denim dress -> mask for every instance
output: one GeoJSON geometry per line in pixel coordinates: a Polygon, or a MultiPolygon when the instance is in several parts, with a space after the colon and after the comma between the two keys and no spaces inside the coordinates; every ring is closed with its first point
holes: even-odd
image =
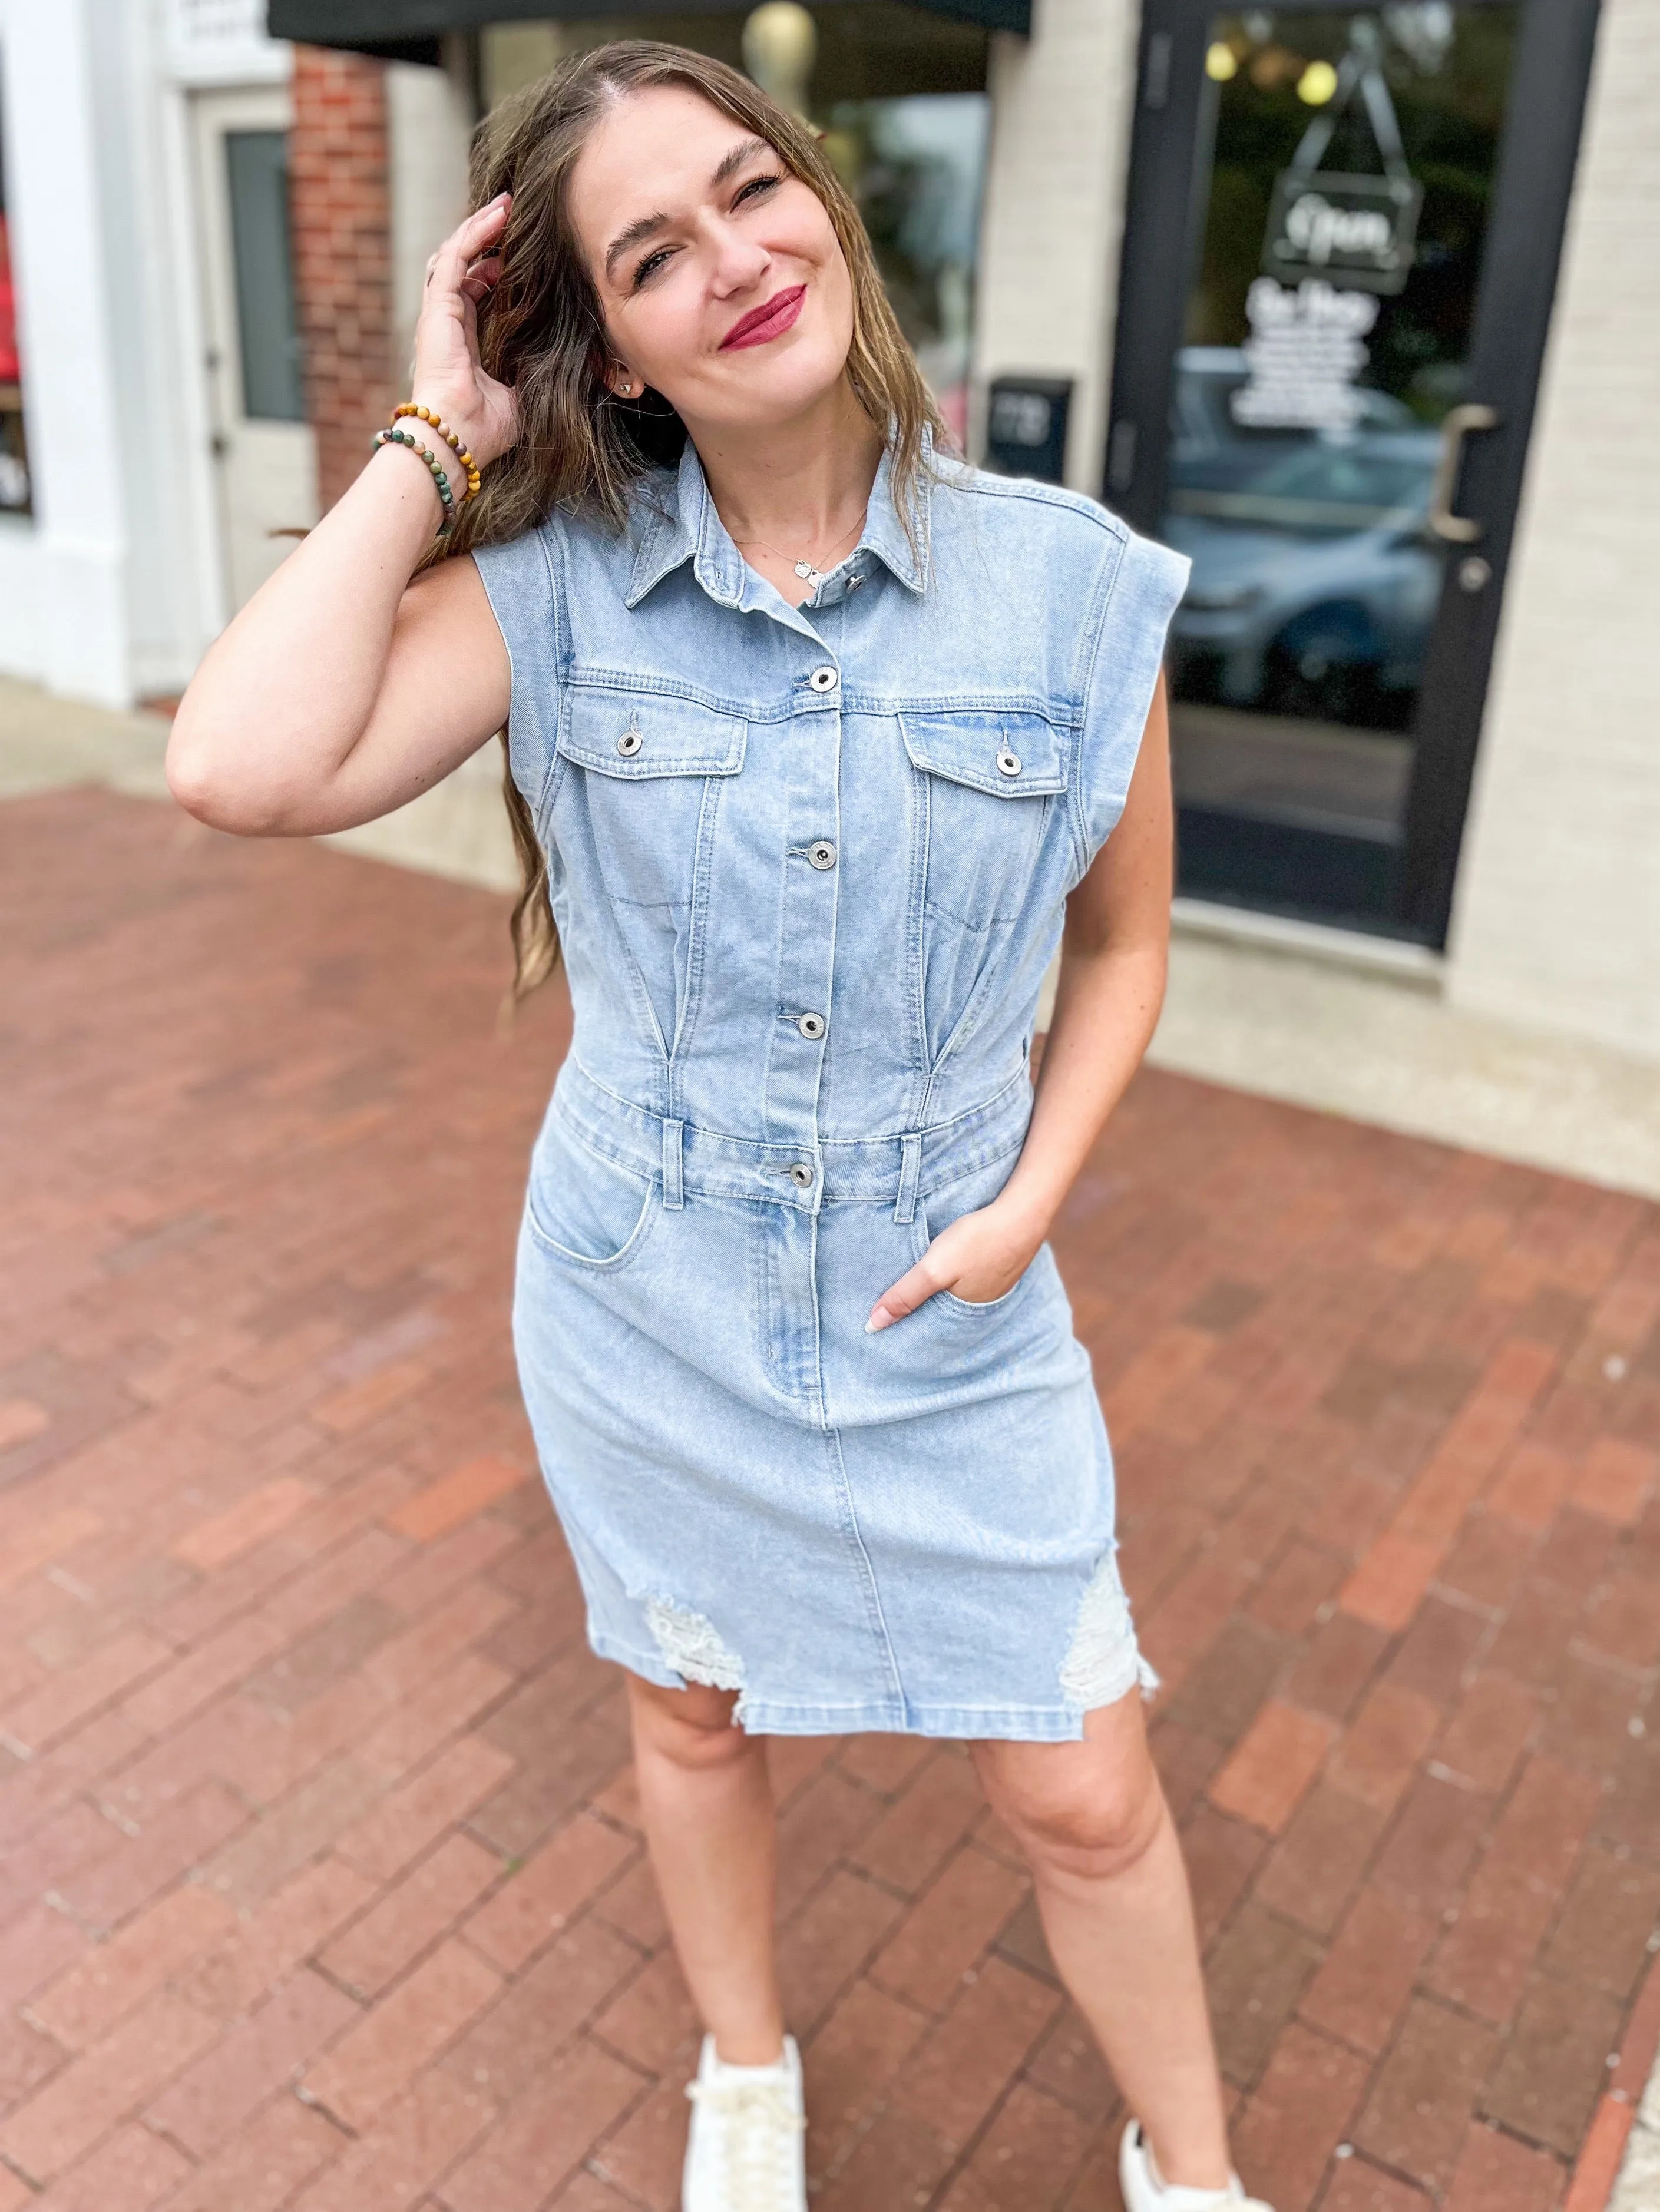
{"type": "Polygon", "coordinates": [[[909,539],[881,465],[860,543],[798,610],[746,564],[720,520],[690,443],[680,465],[638,486],[626,533],[566,514],[475,558],[512,659],[509,761],[545,849],[575,1014],[574,1038],[532,1155],[518,1261],[514,1329],[523,1390],[546,1480],[581,1576],[594,1650],[654,1683],[738,1690],[735,1718],[758,1734],[891,1730],[951,1737],[1074,1740],[1087,1711],[1147,1682],[1115,1560],[1113,1464],[1087,1359],[1047,1245],[1006,1296],[977,1304],[944,1291],[886,1331],[866,1333],[871,1307],[948,1224],[995,1198],[1018,1160],[1031,1108],[1029,1051],[1040,988],[1073,888],[1119,819],[1186,564],[1079,495],[931,459],[909,539]]]}

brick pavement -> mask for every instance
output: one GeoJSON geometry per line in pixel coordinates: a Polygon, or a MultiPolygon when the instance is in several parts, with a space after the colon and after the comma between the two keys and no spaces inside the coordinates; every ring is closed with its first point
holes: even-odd
{"type": "MultiPolygon", "coordinates": [[[[501,1041],[502,902],[308,846],[237,846],[143,802],[82,790],[0,806],[0,2212],[600,2212],[673,2208],[691,2024],[641,1856],[616,1675],[586,1654],[570,1570],[538,1487],[510,1369],[506,1301],[521,1165],[563,1036],[552,998],[501,1041]]],[[[1075,1193],[1058,1244],[1120,1449],[1128,1575],[1164,1687],[1154,1738],[1194,1866],[1242,2166],[1282,2212],[1599,2212],[1660,2027],[1660,1737],[1652,1712],[1660,1633],[1660,1208],[1179,1079],[1145,1073],[1075,1193]]],[[[1116,2097],[1053,1979],[1021,1872],[955,1747],[874,1738],[779,1741],[789,2012],[806,2046],[821,2212],[1107,2212],[1116,2097]]]]}

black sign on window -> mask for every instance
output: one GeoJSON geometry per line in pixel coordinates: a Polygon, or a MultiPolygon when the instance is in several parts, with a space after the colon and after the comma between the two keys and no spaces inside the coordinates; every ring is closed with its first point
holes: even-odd
{"type": "Polygon", "coordinates": [[[1291,283],[1309,276],[1323,277],[1335,284],[1390,295],[1402,289],[1413,264],[1415,231],[1423,192],[1415,179],[1301,172],[1294,168],[1281,173],[1274,184],[1262,262],[1267,272],[1291,283]]]}
{"type": "Polygon", "coordinates": [[[1306,277],[1322,277],[1334,285],[1391,295],[1402,290],[1414,263],[1415,234],[1424,191],[1408,165],[1375,24],[1361,17],[1353,26],[1351,46],[1339,69],[1331,100],[1307,130],[1289,166],[1274,182],[1262,262],[1265,273],[1292,284],[1306,277]],[[1344,111],[1358,98],[1364,106],[1383,164],[1382,175],[1322,172],[1319,166],[1344,111]]]}
{"type": "Polygon", "coordinates": [[[990,386],[985,466],[1000,473],[1055,483],[1062,482],[1072,380],[1031,376],[1010,376],[995,379],[990,386]]]}

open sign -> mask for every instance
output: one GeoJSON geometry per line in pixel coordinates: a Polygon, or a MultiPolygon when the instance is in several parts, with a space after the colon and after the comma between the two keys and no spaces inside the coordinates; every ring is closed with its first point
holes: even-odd
{"type": "Polygon", "coordinates": [[[1304,276],[1321,276],[1334,286],[1359,289],[1382,295],[1400,292],[1413,265],[1416,228],[1422,197],[1422,186],[1411,177],[1324,174],[1294,167],[1281,173],[1274,184],[1262,263],[1266,272],[1291,283],[1304,276]]]}

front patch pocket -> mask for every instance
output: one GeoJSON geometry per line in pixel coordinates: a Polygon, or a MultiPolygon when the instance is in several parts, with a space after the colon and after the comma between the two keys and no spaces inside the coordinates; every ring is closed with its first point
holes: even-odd
{"type": "Polygon", "coordinates": [[[643,781],[668,776],[728,775],[742,769],[747,734],[747,721],[682,696],[615,687],[574,684],[569,690],[567,717],[557,747],[563,757],[591,771],[626,781],[643,781]]]}
{"type": "Polygon", "coordinates": [[[595,858],[609,896],[629,906],[684,909],[690,904],[700,843],[709,835],[714,797],[742,767],[750,725],[740,717],[660,693],[573,685],[558,745],[566,769],[559,795],[568,818],[574,808],[587,814],[595,858]]]}
{"type": "Polygon", "coordinates": [[[606,896],[617,908],[648,910],[626,933],[669,1036],[672,1035],[673,981],[663,962],[683,940],[698,877],[700,859],[710,848],[720,795],[743,768],[748,730],[747,720],[676,695],[578,683],[571,685],[557,744],[562,771],[555,805],[555,837],[585,838],[606,896]]]}
{"type": "Polygon", "coordinates": [[[1029,894],[1053,799],[1067,789],[1065,734],[1039,714],[1000,711],[901,714],[900,721],[906,750],[919,775],[928,811],[925,898],[928,905],[977,931],[1018,916],[1029,894]]]}

